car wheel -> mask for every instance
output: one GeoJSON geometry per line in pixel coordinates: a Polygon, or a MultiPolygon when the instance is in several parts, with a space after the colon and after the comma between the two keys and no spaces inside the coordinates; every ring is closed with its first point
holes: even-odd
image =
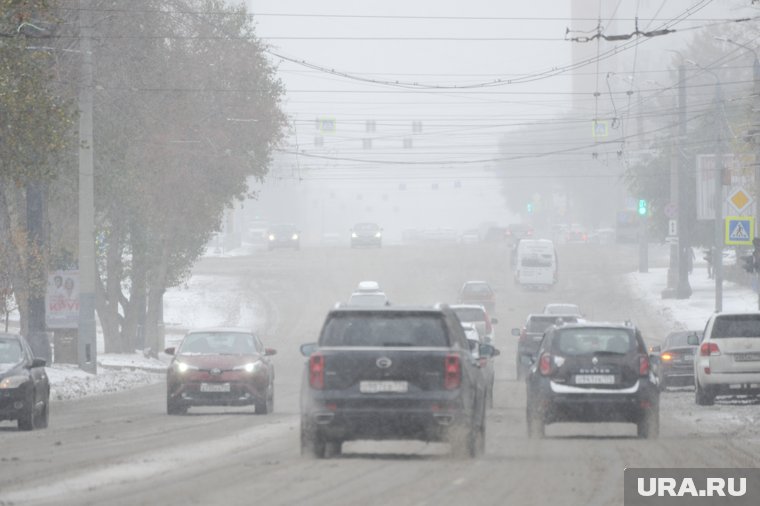
{"type": "Polygon", "coordinates": [[[35,428],[40,429],[47,429],[49,422],[49,396],[44,404],[43,408],[39,416],[35,417],[34,424],[35,422],[35,428]]]}
{"type": "Polygon", "coordinates": [[[257,402],[255,405],[255,413],[258,415],[263,415],[272,413],[274,410],[274,386],[271,382],[267,392],[266,400],[262,403],[257,402]]]}
{"type": "Polygon", "coordinates": [[[526,417],[528,437],[532,439],[541,439],[545,437],[545,422],[543,418],[540,414],[534,413],[534,411],[528,408],[526,417]]]}
{"type": "Polygon", "coordinates": [[[341,456],[342,452],[342,446],[343,442],[339,440],[329,440],[324,443],[325,448],[324,453],[326,458],[330,458],[337,457],[341,456]]]}
{"type": "Polygon", "coordinates": [[[36,419],[33,402],[27,402],[28,408],[21,415],[17,420],[18,430],[23,431],[32,431],[36,426],[36,419]]]}
{"type": "Polygon", "coordinates": [[[713,391],[707,387],[701,387],[699,380],[695,378],[695,401],[697,405],[704,406],[709,406],[714,405],[715,395],[713,391]]]}
{"type": "Polygon", "coordinates": [[[187,413],[188,409],[187,405],[183,405],[173,401],[169,398],[167,398],[167,415],[183,415],[187,413]]]}
{"type": "Polygon", "coordinates": [[[302,419],[301,424],[300,444],[301,442],[301,455],[305,457],[310,457],[322,459],[326,457],[326,442],[312,429],[308,429],[305,422],[302,419]]]}
{"type": "Polygon", "coordinates": [[[659,437],[659,409],[655,408],[646,411],[641,420],[637,424],[637,434],[639,438],[648,439],[655,439],[659,437]]]}

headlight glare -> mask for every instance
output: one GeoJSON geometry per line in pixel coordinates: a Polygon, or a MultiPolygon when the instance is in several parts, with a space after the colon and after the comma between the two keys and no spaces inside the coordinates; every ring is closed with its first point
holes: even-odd
{"type": "Polygon", "coordinates": [[[377,232],[375,235],[376,238],[381,238],[382,235],[381,232],[377,232]]]}
{"type": "Polygon", "coordinates": [[[262,363],[259,361],[254,361],[256,362],[247,363],[243,365],[234,367],[235,370],[241,370],[246,372],[247,373],[252,373],[256,371],[262,363]]]}
{"type": "Polygon", "coordinates": [[[183,362],[175,362],[175,366],[178,372],[183,373],[189,370],[189,365],[183,362]]]}
{"type": "Polygon", "coordinates": [[[298,240],[299,237],[298,234],[293,234],[292,236],[292,240],[298,240]]]}
{"type": "Polygon", "coordinates": [[[268,238],[270,241],[274,241],[275,240],[275,236],[274,234],[270,234],[268,237],[268,238]]]}
{"type": "Polygon", "coordinates": [[[352,239],[353,238],[357,238],[358,237],[356,233],[355,232],[351,234],[352,239]]]}
{"type": "Polygon", "coordinates": [[[12,376],[4,378],[0,383],[0,389],[12,389],[17,388],[24,384],[29,378],[25,376],[15,375],[17,376],[12,376]]]}

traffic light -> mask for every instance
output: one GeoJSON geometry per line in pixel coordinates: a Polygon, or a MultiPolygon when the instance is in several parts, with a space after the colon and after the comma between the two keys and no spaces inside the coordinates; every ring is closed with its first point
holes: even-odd
{"type": "Polygon", "coordinates": [[[638,202],[638,214],[641,216],[646,216],[648,212],[648,205],[647,200],[641,198],[638,202]]]}
{"type": "Polygon", "coordinates": [[[533,207],[533,203],[527,203],[526,208],[528,214],[532,214],[534,209],[533,207]]]}

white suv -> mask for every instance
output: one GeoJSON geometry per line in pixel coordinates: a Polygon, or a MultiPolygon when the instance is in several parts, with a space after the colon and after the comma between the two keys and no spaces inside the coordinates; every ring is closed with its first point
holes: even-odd
{"type": "Polygon", "coordinates": [[[712,405],[717,395],[734,394],[760,394],[760,312],[749,313],[718,313],[710,317],[705,328],[704,337],[701,343],[691,342],[697,340],[696,336],[690,338],[689,344],[699,344],[699,352],[694,362],[695,382],[695,402],[700,405],[712,405]]]}

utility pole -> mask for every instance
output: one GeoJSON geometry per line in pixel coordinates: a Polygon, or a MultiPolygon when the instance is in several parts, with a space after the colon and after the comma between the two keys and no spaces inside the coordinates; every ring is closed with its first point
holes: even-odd
{"type": "Polygon", "coordinates": [[[27,261],[30,286],[28,298],[28,334],[29,342],[35,356],[51,362],[51,354],[49,338],[46,329],[45,313],[46,309],[44,295],[47,282],[46,267],[43,262],[45,245],[44,217],[45,213],[45,185],[40,181],[28,181],[26,185],[26,202],[27,230],[30,244],[27,261]]]}
{"type": "Polygon", "coordinates": [[[722,108],[722,96],[720,80],[717,75],[713,73],[716,79],[715,111],[716,115],[714,125],[717,130],[715,150],[715,166],[714,177],[715,185],[714,204],[715,212],[714,237],[715,249],[712,257],[715,280],[715,312],[722,311],[723,288],[722,249],[724,238],[723,205],[724,200],[723,195],[723,164],[722,155],[723,145],[722,135],[723,137],[722,108]]]}
{"type": "Polygon", "coordinates": [[[687,108],[685,83],[686,79],[686,70],[682,61],[678,68],[678,134],[677,151],[679,160],[678,171],[677,215],[678,237],[678,276],[676,288],[676,299],[688,299],[692,294],[692,289],[689,282],[689,266],[692,254],[690,232],[690,220],[693,210],[690,205],[689,191],[690,179],[688,175],[687,161],[684,155],[684,148],[687,132],[687,108]]]}
{"type": "Polygon", "coordinates": [[[94,221],[94,167],[93,144],[93,69],[91,39],[92,18],[88,0],[79,0],[79,15],[80,47],[82,59],[80,92],[79,93],[79,252],[80,310],[79,317],[77,354],[79,367],[84,370],[93,373],[97,373],[97,343],[95,321],[95,274],[94,221]]]}

